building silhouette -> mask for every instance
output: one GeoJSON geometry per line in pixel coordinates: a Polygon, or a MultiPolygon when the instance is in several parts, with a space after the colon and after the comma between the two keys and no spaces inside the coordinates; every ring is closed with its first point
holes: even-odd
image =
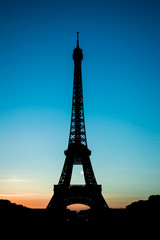
{"type": "Polygon", "coordinates": [[[89,206],[93,210],[99,211],[109,208],[101,193],[102,189],[101,185],[98,185],[94,174],[90,159],[91,152],[88,148],[86,135],[84,115],[83,98],[82,81],[81,64],[83,57],[82,50],[79,46],[79,34],[77,31],[77,45],[73,52],[74,68],[73,98],[72,101],[72,110],[70,131],[68,149],[64,152],[66,157],[65,160],[61,175],[59,180],[58,185],[54,185],[54,193],[46,209],[55,209],[59,211],[65,210],[68,205],[76,203],[84,204],[89,206]],[[82,165],[84,174],[85,184],[83,185],[71,185],[71,180],[73,165],[82,165]]]}

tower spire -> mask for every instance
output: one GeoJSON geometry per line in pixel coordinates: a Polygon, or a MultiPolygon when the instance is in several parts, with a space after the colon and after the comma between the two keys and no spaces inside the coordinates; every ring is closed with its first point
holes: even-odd
{"type": "Polygon", "coordinates": [[[79,32],[77,32],[77,47],[79,47],[79,32]]]}

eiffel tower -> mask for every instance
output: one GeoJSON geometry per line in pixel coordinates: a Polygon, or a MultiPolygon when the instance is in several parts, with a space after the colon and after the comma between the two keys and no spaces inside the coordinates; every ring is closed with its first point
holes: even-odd
{"type": "Polygon", "coordinates": [[[91,209],[96,211],[101,209],[108,208],[108,206],[101,193],[101,185],[98,185],[93,171],[90,159],[91,151],[88,149],[87,144],[85,125],[84,117],[83,96],[82,88],[82,84],[81,63],[83,58],[82,49],[79,48],[79,34],[77,31],[77,45],[73,52],[74,68],[73,98],[72,101],[72,110],[70,132],[69,141],[68,145],[68,149],[64,152],[66,157],[58,185],[54,185],[54,194],[49,203],[47,209],[65,210],[67,206],[71,204],[78,203],[88,205],[91,209]],[[85,184],[83,185],[70,185],[73,165],[82,165],[84,174],[85,184]]]}

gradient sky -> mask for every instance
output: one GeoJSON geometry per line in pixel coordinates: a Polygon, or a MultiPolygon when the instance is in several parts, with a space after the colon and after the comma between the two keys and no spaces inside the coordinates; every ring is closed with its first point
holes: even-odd
{"type": "MultiPolygon", "coordinates": [[[[83,50],[82,72],[85,116],[88,145],[92,152],[91,159],[93,167],[98,183],[102,185],[103,194],[110,207],[124,207],[133,201],[140,199],[147,199],[150,194],[160,194],[160,13],[160,1],[156,0],[83,0],[79,1],[73,0],[68,1],[60,0],[0,0],[0,7],[0,97],[0,198],[9,199],[13,202],[20,203],[30,207],[46,207],[53,193],[53,184],[57,184],[61,173],[65,158],[64,151],[68,144],[71,114],[74,63],[72,57],[73,50],[76,46],[76,32],[80,31],[80,46],[83,50]]],[[[71,183],[83,183],[83,176],[80,166],[75,166],[71,183]]]]}

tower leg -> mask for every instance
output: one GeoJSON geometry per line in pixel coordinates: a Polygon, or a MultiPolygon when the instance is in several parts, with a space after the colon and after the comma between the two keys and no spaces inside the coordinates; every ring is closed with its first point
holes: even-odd
{"type": "Polygon", "coordinates": [[[82,162],[84,175],[85,181],[88,186],[90,184],[97,185],[96,179],[94,175],[94,174],[90,160],[89,156],[85,157],[87,158],[83,158],[82,162]]]}
{"type": "Polygon", "coordinates": [[[66,157],[66,158],[63,168],[60,179],[58,184],[60,185],[64,185],[65,183],[65,186],[69,186],[70,184],[72,172],[73,166],[73,159],[69,157],[66,157]]]}

